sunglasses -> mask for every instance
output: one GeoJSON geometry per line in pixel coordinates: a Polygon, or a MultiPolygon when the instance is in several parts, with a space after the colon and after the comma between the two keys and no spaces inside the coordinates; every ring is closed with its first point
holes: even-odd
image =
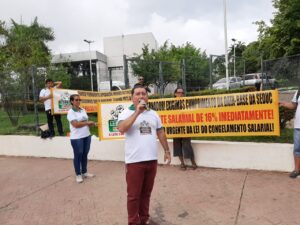
{"type": "Polygon", "coordinates": [[[74,101],[81,101],[81,99],[74,99],[74,101]]]}
{"type": "Polygon", "coordinates": [[[184,92],[178,91],[175,93],[184,94],[184,92]]]}
{"type": "Polygon", "coordinates": [[[138,80],[145,80],[143,78],[139,78],[138,80]]]}

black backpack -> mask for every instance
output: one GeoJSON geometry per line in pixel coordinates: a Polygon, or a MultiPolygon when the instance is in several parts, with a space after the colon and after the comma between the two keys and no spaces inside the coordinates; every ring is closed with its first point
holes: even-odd
{"type": "Polygon", "coordinates": [[[46,131],[41,130],[41,138],[45,139],[50,137],[51,134],[49,130],[44,130],[46,131]]]}

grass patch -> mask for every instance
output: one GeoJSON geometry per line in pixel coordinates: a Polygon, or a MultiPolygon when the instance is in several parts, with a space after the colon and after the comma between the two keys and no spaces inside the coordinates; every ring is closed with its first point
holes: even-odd
{"type": "MultiPolygon", "coordinates": [[[[35,129],[35,114],[31,112],[25,115],[20,115],[19,118],[18,126],[12,126],[12,125],[7,114],[2,110],[0,110],[0,135],[37,135],[35,129]],[[29,128],[24,128],[24,127],[28,127],[29,128]]],[[[61,118],[64,132],[65,136],[68,132],[70,132],[69,126],[69,122],[67,120],[67,116],[63,114],[61,118]]],[[[40,125],[48,123],[47,122],[47,118],[45,112],[39,112],[38,116],[40,125]]],[[[97,127],[91,127],[90,130],[92,134],[98,136],[98,131],[97,127]]],[[[89,119],[93,121],[97,121],[97,115],[95,114],[89,114],[89,119]]],[[[58,131],[57,131],[55,119],[54,120],[54,125],[56,134],[58,134],[58,131]]]]}

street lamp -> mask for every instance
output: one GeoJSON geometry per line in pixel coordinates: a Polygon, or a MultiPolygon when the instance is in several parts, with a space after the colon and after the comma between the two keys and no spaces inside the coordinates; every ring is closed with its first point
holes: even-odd
{"type": "Polygon", "coordinates": [[[89,47],[89,55],[90,67],[90,71],[91,85],[91,91],[93,91],[93,81],[92,72],[92,68],[91,57],[90,44],[94,42],[94,41],[84,39],[84,42],[88,43],[89,47]]]}
{"type": "Polygon", "coordinates": [[[229,90],[229,83],[228,66],[228,51],[227,34],[227,19],[226,4],[226,0],[223,0],[224,17],[224,33],[225,49],[225,64],[226,74],[226,78],[227,90],[229,90]]]}
{"type": "Polygon", "coordinates": [[[235,45],[236,39],[232,38],[234,51],[233,60],[234,58],[234,77],[236,77],[236,60],[235,45]]]}

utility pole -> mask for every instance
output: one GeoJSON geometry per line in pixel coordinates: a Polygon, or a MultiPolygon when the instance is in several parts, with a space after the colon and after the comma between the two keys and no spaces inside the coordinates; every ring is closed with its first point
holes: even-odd
{"type": "Polygon", "coordinates": [[[89,54],[90,68],[90,72],[91,86],[91,91],[93,91],[93,81],[92,72],[92,68],[91,57],[90,44],[94,42],[94,41],[84,39],[84,42],[88,43],[89,47],[89,54]]]}
{"type": "Polygon", "coordinates": [[[232,38],[234,51],[233,59],[234,61],[234,77],[236,77],[236,47],[235,49],[236,44],[235,46],[236,39],[232,38]]]}
{"type": "Polygon", "coordinates": [[[32,80],[32,88],[34,104],[35,120],[35,122],[36,134],[39,135],[39,116],[38,112],[37,103],[38,99],[37,101],[36,91],[36,87],[35,78],[36,70],[35,66],[32,66],[31,70],[32,80]]]}
{"type": "Polygon", "coordinates": [[[226,74],[226,78],[227,90],[229,90],[229,82],[228,65],[228,51],[227,34],[227,21],[226,4],[226,0],[223,0],[224,12],[224,32],[225,48],[225,62],[226,74]]]}

